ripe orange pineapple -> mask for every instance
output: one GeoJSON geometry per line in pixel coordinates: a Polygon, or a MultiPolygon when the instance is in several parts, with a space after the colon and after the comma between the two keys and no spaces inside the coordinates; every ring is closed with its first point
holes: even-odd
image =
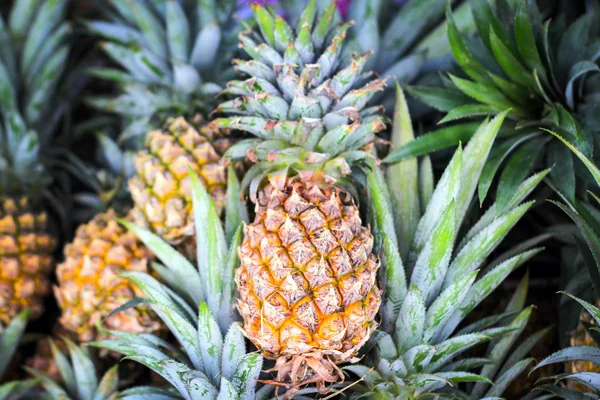
{"type": "Polygon", "coordinates": [[[247,172],[244,181],[256,206],[256,220],[245,228],[243,242],[239,249],[241,265],[236,271],[236,281],[240,296],[237,306],[244,320],[244,333],[266,357],[276,359],[277,380],[267,382],[287,389],[286,398],[291,398],[303,384],[314,383],[324,392],[326,383],[344,379],[338,364],[351,361],[376,328],[375,316],[381,302],[381,291],[375,283],[379,262],[372,252],[373,238],[368,228],[363,226],[353,196],[356,165],[368,163],[371,157],[364,149],[385,125],[375,108],[364,109],[365,103],[385,84],[379,79],[360,85],[368,75],[362,71],[368,56],[356,56],[346,65],[339,59],[348,26],[334,27],[335,4],[331,4],[318,18],[316,1],[309,2],[302,14],[295,32],[282,18],[257,5],[252,8],[260,31],[240,34],[241,46],[253,60],[238,62],[237,69],[251,76],[247,81],[230,81],[227,92],[241,96],[218,107],[217,111],[243,116],[216,120],[214,127],[241,129],[257,136],[233,146],[228,154],[232,159],[247,157],[256,164],[247,172]]]}
{"type": "Polygon", "coordinates": [[[190,179],[188,175],[190,167],[199,175],[220,212],[224,208],[227,178],[225,166],[219,163],[221,156],[230,146],[229,129],[217,130],[209,128],[204,122],[201,116],[197,116],[190,125],[183,117],[168,120],[164,129],[149,132],[146,138],[146,149],[137,153],[135,161],[137,175],[129,180],[129,186],[135,205],[131,213],[134,223],[153,231],[171,244],[179,244],[194,235],[190,179]]]}
{"type": "Polygon", "coordinates": [[[291,375],[293,384],[298,383],[310,372],[316,374],[315,381],[333,382],[344,377],[334,364],[350,361],[378,325],[373,322],[381,301],[380,292],[375,283],[379,263],[372,251],[373,237],[367,228],[361,225],[358,209],[348,194],[312,177],[304,181],[298,178],[290,178],[281,190],[268,184],[259,194],[254,222],[246,227],[243,242],[239,250],[241,265],[236,271],[236,282],[241,295],[237,306],[244,319],[244,330],[247,337],[269,357],[276,358],[281,380],[285,377],[294,363],[302,362],[300,370],[291,375]]]}
{"type": "MultiPolygon", "coordinates": [[[[72,243],[68,244],[64,249],[65,261],[57,267],[58,286],[54,287],[55,296],[62,311],[60,322],[63,327],[75,335],[80,342],[87,342],[100,338],[95,325],[101,322],[115,309],[135,297],[141,297],[141,290],[129,281],[118,277],[121,270],[139,271],[147,272],[152,253],[140,243],[134,234],[129,232],[117,222],[117,216],[113,210],[96,215],[89,223],[80,226],[72,243]]],[[[135,307],[112,316],[105,321],[103,327],[107,329],[117,329],[132,333],[160,331],[161,325],[151,311],[144,307],[135,307]]]]}
{"type": "Polygon", "coordinates": [[[23,197],[16,201],[9,198],[0,199],[0,322],[6,326],[20,311],[26,308],[30,308],[32,312],[32,318],[36,318],[42,313],[44,297],[49,293],[50,287],[49,276],[53,267],[53,261],[52,254],[56,245],[56,241],[46,233],[47,217],[46,213],[33,212],[29,206],[27,197],[23,197]]]}

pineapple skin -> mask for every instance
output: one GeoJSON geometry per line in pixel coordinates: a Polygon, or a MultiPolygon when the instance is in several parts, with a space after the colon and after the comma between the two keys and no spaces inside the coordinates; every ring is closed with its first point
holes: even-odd
{"type": "MultiPolygon", "coordinates": [[[[72,243],[66,245],[64,251],[65,261],[58,265],[56,273],[58,285],[54,287],[55,296],[62,311],[60,322],[63,327],[74,335],[78,341],[83,343],[103,338],[103,334],[98,332],[96,325],[110,314],[115,309],[135,297],[144,297],[140,289],[128,280],[118,277],[121,270],[148,272],[148,267],[153,255],[137,238],[118,223],[116,212],[112,210],[96,215],[91,221],[79,227],[72,243]]],[[[103,327],[107,329],[116,329],[131,333],[156,332],[162,328],[158,318],[147,308],[135,307],[114,315],[104,322],[103,327]]]]}
{"type": "Polygon", "coordinates": [[[219,162],[223,153],[231,146],[228,130],[212,130],[199,115],[190,124],[182,117],[168,120],[164,129],[149,132],[146,138],[146,148],[136,155],[135,164],[137,175],[130,179],[128,183],[135,205],[131,213],[134,223],[151,230],[171,244],[177,245],[194,237],[194,228],[189,168],[195,171],[201,179],[208,192],[212,197],[219,213],[223,210],[225,203],[227,178],[225,165],[219,162]]]}
{"type": "Polygon", "coordinates": [[[379,263],[377,257],[372,253],[373,237],[369,230],[361,224],[358,209],[348,194],[335,188],[314,182],[289,178],[281,191],[268,183],[259,193],[254,222],[246,227],[243,241],[239,249],[241,264],[236,271],[235,279],[240,295],[237,307],[244,321],[244,333],[268,358],[277,359],[278,381],[285,379],[290,371],[286,366],[303,359],[304,371],[289,374],[292,388],[298,386],[306,373],[318,375],[317,384],[339,380],[340,373],[335,364],[350,361],[376,328],[375,316],[381,303],[381,291],[375,282],[379,263]]]}
{"type": "Polygon", "coordinates": [[[28,197],[22,197],[18,199],[6,198],[0,198],[0,322],[6,325],[21,311],[27,308],[31,309],[31,318],[34,319],[40,316],[44,309],[43,302],[45,297],[50,291],[50,277],[54,264],[52,255],[56,245],[56,240],[47,233],[47,214],[43,212],[37,213],[30,208],[28,197]]]}

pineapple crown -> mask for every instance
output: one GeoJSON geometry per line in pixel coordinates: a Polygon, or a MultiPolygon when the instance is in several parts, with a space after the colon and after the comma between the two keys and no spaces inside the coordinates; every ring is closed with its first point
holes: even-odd
{"type": "MultiPolygon", "coordinates": [[[[156,336],[148,334],[139,335],[116,331],[108,331],[114,339],[96,342],[91,345],[120,353],[146,366],[162,376],[186,399],[214,399],[218,398],[245,399],[264,398],[271,390],[268,386],[256,393],[257,380],[261,371],[263,359],[257,352],[247,353],[245,341],[233,308],[235,293],[234,272],[239,264],[237,249],[242,239],[242,221],[248,221],[244,205],[240,202],[239,183],[234,173],[229,173],[227,216],[224,230],[212,200],[195,173],[190,169],[194,208],[198,267],[194,267],[185,257],[157,236],[134,225],[124,222],[165,265],[155,264],[153,269],[164,283],[159,282],[149,274],[132,271],[125,272],[121,275],[138,285],[148,298],[134,300],[118,308],[111,315],[142,303],[148,304],[165,323],[182,347],[182,351],[156,336]]],[[[140,387],[129,389],[129,393],[149,396],[166,393],[163,389],[140,387]]]]}
{"type": "Polygon", "coordinates": [[[54,400],[75,399],[92,399],[104,400],[115,399],[119,393],[118,364],[112,367],[98,380],[95,364],[86,348],[78,346],[66,338],[64,340],[69,352],[69,359],[51,339],[50,344],[55,362],[58,367],[62,383],[60,384],[49,377],[34,369],[26,367],[25,369],[39,381],[44,390],[45,398],[54,400]]]}
{"type": "Polygon", "coordinates": [[[393,78],[405,82],[411,82],[419,76],[429,59],[445,56],[448,51],[447,46],[440,46],[439,42],[445,38],[445,30],[440,21],[443,17],[445,8],[445,2],[439,1],[411,1],[401,5],[399,1],[389,1],[376,0],[372,1],[351,1],[348,5],[348,18],[355,21],[355,25],[351,28],[348,49],[362,53],[373,50],[374,54],[367,62],[367,68],[372,68],[383,78],[393,78]]]}
{"type": "MultiPolygon", "coordinates": [[[[540,248],[503,254],[482,270],[484,262],[531,206],[532,202],[519,204],[545,177],[548,171],[541,172],[523,181],[507,206],[496,203],[460,239],[459,232],[472,200],[485,163],[498,131],[507,113],[503,112],[493,120],[482,124],[464,149],[459,146],[435,189],[430,178],[422,180],[422,191],[399,189],[419,186],[419,175],[428,172],[420,170],[414,158],[388,168],[386,178],[380,170],[368,171],[367,176],[375,245],[382,255],[381,280],[385,289],[380,337],[373,366],[375,370],[366,378],[369,391],[403,394],[409,398],[423,394],[448,391],[447,382],[477,382],[472,389],[472,398],[499,396],[506,387],[506,378],[524,369],[532,360],[518,360],[531,349],[523,348],[507,359],[509,351],[523,329],[532,310],[523,307],[526,279],[504,314],[487,318],[454,333],[464,318],[514,270],[539,252],[540,248]],[[466,349],[495,338],[486,360],[458,358],[466,349]],[[395,221],[392,209],[403,210],[395,221]],[[499,380],[493,388],[487,387],[496,376],[499,380]],[[479,374],[469,370],[483,366],[479,374]],[[501,322],[507,326],[494,327],[501,322]]],[[[393,133],[403,137],[393,137],[395,143],[414,140],[408,109],[402,92],[398,90],[396,114],[393,133]]],[[[364,366],[352,366],[346,368],[362,376],[371,368],[364,366]]]]}
{"type": "Polygon", "coordinates": [[[125,124],[121,139],[142,136],[158,124],[161,125],[167,117],[182,116],[191,117],[200,112],[205,114],[215,106],[213,100],[228,80],[233,78],[234,72],[230,65],[234,53],[239,26],[233,17],[236,7],[236,0],[175,0],[144,1],[128,0],[115,0],[102,6],[109,21],[86,21],[88,31],[105,39],[101,46],[108,56],[123,68],[98,67],[90,70],[91,74],[114,83],[121,89],[115,97],[96,97],[87,99],[92,106],[122,116],[125,124]]]}
{"type": "Polygon", "coordinates": [[[69,56],[71,28],[70,24],[64,20],[67,0],[37,0],[35,1],[15,1],[5,17],[0,17],[0,39],[3,44],[0,51],[0,191],[4,194],[21,194],[34,195],[49,183],[49,178],[41,159],[44,151],[52,143],[52,136],[67,108],[68,96],[57,96],[69,56]]]}
{"type": "Polygon", "coordinates": [[[553,24],[550,20],[543,22],[535,1],[520,0],[514,11],[506,0],[498,0],[496,12],[486,1],[471,0],[471,7],[479,38],[476,43],[460,32],[449,7],[446,14],[448,25],[448,40],[455,60],[465,74],[465,78],[449,74],[450,80],[444,82],[447,87],[454,89],[446,94],[447,99],[453,94],[454,101],[445,105],[433,98],[428,98],[422,88],[410,88],[411,93],[443,111],[450,112],[443,121],[449,121],[468,117],[495,114],[510,108],[508,118],[516,120],[525,125],[530,122],[545,126],[559,126],[575,136],[575,122],[563,120],[576,118],[581,106],[590,101],[595,104],[595,96],[586,95],[586,91],[596,89],[595,74],[600,70],[596,64],[598,60],[598,35],[600,27],[591,13],[585,14],[567,26],[562,15],[553,24]]]}
{"type": "Polygon", "coordinates": [[[351,172],[351,166],[368,159],[369,155],[363,148],[374,141],[376,133],[386,127],[377,107],[365,108],[370,98],[385,85],[382,79],[370,79],[370,74],[363,71],[370,53],[353,56],[347,63],[341,56],[347,31],[351,24],[332,25],[336,3],[332,3],[318,16],[317,0],[311,0],[300,16],[295,30],[282,18],[269,9],[255,4],[252,9],[259,32],[250,30],[240,34],[240,46],[252,59],[236,62],[236,69],[248,75],[250,79],[230,81],[225,92],[239,97],[221,104],[216,111],[240,116],[214,120],[214,126],[240,129],[258,137],[240,142],[229,150],[227,156],[232,159],[242,159],[247,156],[257,164],[248,172],[244,184],[256,188],[265,177],[274,182],[284,182],[286,177],[302,171],[322,171],[329,178],[338,179],[351,172]]]}
{"type": "MultiPolygon", "coordinates": [[[[495,10],[484,0],[470,0],[470,5],[479,37],[476,41],[460,32],[449,8],[447,12],[448,40],[455,59],[464,74],[460,77],[450,74],[442,79],[444,88],[418,87],[406,88],[413,96],[433,107],[448,113],[440,123],[496,114],[510,108],[508,116],[513,122],[509,133],[519,136],[506,154],[520,146],[523,150],[514,154],[521,159],[524,153],[539,154],[540,147],[548,151],[547,166],[557,165],[551,173],[558,188],[571,199],[575,194],[575,171],[573,155],[559,143],[551,140],[539,130],[549,129],[588,158],[592,159],[595,137],[600,133],[597,122],[598,86],[600,77],[598,64],[599,26],[595,13],[587,13],[567,26],[565,16],[543,22],[535,1],[521,0],[513,10],[506,0],[497,0],[495,10]]],[[[525,165],[518,167],[525,171],[536,161],[534,157],[525,165]]]]}

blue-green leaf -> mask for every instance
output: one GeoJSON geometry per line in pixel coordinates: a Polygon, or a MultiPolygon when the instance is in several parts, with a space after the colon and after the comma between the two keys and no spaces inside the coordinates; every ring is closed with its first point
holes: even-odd
{"type": "Polygon", "coordinates": [[[225,226],[226,236],[228,245],[231,245],[232,239],[242,222],[248,223],[249,219],[246,204],[241,198],[241,187],[234,168],[230,166],[227,171],[228,177],[226,197],[225,226]]]}
{"type": "Polygon", "coordinates": [[[425,324],[425,314],[426,312],[424,299],[422,293],[416,285],[411,285],[405,297],[399,312],[398,317],[395,323],[395,327],[393,334],[397,351],[401,354],[410,348],[422,343],[423,339],[423,332],[425,324]]]}
{"type": "Polygon", "coordinates": [[[411,284],[417,285],[422,293],[426,304],[430,304],[438,295],[443,282],[445,278],[448,266],[450,263],[456,235],[456,219],[454,201],[452,201],[441,217],[431,234],[429,239],[421,251],[414,266],[411,280],[411,284]]]}
{"type": "Polygon", "coordinates": [[[164,241],[158,236],[131,223],[121,220],[119,222],[136,235],[162,262],[167,267],[176,275],[182,287],[184,287],[186,293],[193,301],[196,305],[202,299],[203,289],[202,281],[196,270],[187,259],[164,241]]]}
{"type": "MultiPolygon", "coordinates": [[[[416,158],[408,158],[389,165],[386,172],[388,187],[390,192],[393,210],[397,210],[394,214],[395,229],[398,239],[400,254],[402,258],[407,259],[409,248],[421,214],[419,201],[418,182],[418,166],[416,158]]],[[[411,119],[405,97],[400,86],[396,83],[396,104],[391,139],[393,148],[398,148],[414,140],[414,136],[411,119]]]]}
{"type": "Polygon", "coordinates": [[[382,266],[380,273],[385,283],[385,299],[382,308],[384,330],[391,328],[396,320],[396,316],[407,290],[406,278],[403,263],[399,252],[397,239],[394,227],[394,222],[390,199],[382,172],[378,167],[367,172],[368,186],[371,210],[377,229],[373,231],[376,235],[375,241],[380,245],[382,266]]]}
{"type": "Polygon", "coordinates": [[[521,146],[510,158],[505,167],[501,175],[498,186],[496,198],[496,216],[501,215],[516,194],[519,186],[533,167],[540,153],[540,149],[543,148],[548,141],[548,138],[539,138],[530,141],[521,146]]]}
{"type": "Polygon", "coordinates": [[[241,332],[241,327],[239,323],[233,323],[230,327],[225,337],[223,347],[221,365],[222,365],[221,372],[222,376],[229,380],[232,380],[241,363],[242,359],[246,353],[246,348],[244,336],[241,332]]]}
{"type": "Polygon", "coordinates": [[[556,133],[548,130],[549,133],[556,137],[564,143],[583,163],[588,169],[594,178],[594,179],[600,187],[600,170],[596,167],[595,163],[586,157],[583,153],[564,138],[556,133]]]}
{"type": "Polygon", "coordinates": [[[244,356],[241,360],[232,380],[234,386],[239,394],[241,400],[254,400],[257,381],[262,368],[263,360],[262,356],[256,353],[251,353],[244,356]]]}
{"type": "Polygon", "coordinates": [[[166,6],[166,26],[168,46],[171,57],[178,60],[187,62],[190,49],[190,45],[189,41],[190,37],[190,27],[183,9],[178,1],[167,1],[166,6]]]}
{"type": "Polygon", "coordinates": [[[400,147],[393,149],[383,161],[385,163],[394,163],[406,158],[419,156],[430,153],[457,145],[462,142],[467,142],[473,135],[480,123],[465,123],[444,128],[422,135],[400,147]]]}
{"type": "Polygon", "coordinates": [[[205,302],[201,301],[199,305],[198,330],[198,341],[204,365],[204,371],[213,384],[218,385],[220,379],[223,344],[223,338],[218,325],[214,317],[208,308],[205,302]]]}
{"type": "Polygon", "coordinates": [[[221,223],[211,197],[207,192],[196,173],[190,169],[189,174],[192,185],[192,198],[193,202],[197,248],[197,252],[198,268],[203,279],[206,290],[205,300],[212,312],[218,312],[221,297],[223,289],[222,271],[225,265],[227,258],[227,250],[225,237],[221,223]]]}

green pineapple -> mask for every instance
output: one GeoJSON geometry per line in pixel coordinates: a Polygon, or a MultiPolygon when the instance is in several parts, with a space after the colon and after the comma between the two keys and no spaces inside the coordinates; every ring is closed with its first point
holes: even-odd
{"type": "MultiPolygon", "coordinates": [[[[155,336],[148,334],[137,335],[116,331],[109,331],[115,339],[96,342],[91,345],[120,353],[148,367],[166,379],[174,387],[169,392],[174,398],[197,399],[255,399],[270,393],[270,388],[266,387],[255,394],[258,379],[263,363],[263,357],[257,353],[247,353],[245,342],[233,309],[235,293],[233,275],[239,263],[237,248],[242,236],[239,196],[239,183],[232,181],[230,185],[227,226],[236,228],[223,229],[214,204],[196,174],[192,173],[193,199],[197,230],[198,268],[194,267],[188,260],[157,236],[134,225],[127,224],[165,265],[156,265],[156,271],[166,284],[160,283],[149,274],[137,272],[124,272],[123,276],[139,286],[147,297],[145,301],[159,315],[181,346],[181,350],[155,336]]],[[[158,396],[166,393],[163,389],[148,387],[135,387],[126,392],[132,395],[145,396],[158,396]]]]}
{"type": "MultiPolygon", "coordinates": [[[[429,105],[447,113],[441,123],[493,115],[510,108],[501,139],[494,148],[479,185],[479,197],[481,201],[486,197],[493,179],[501,164],[506,160],[499,180],[500,204],[505,205],[515,193],[517,183],[538,165],[555,166],[550,173],[551,181],[563,195],[572,201],[577,193],[586,198],[585,190],[594,182],[585,170],[584,164],[588,167],[599,160],[594,148],[599,133],[596,110],[599,103],[600,74],[597,62],[598,18],[590,11],[567,25],[564,14],[544,21],[534,1],[519,0],[514,8],[505,0],[498,0],[494,10],[486,0],[470,0],[471,9],[477,26],[478,39],[474,40],[460,31],[451,12],[447,12],[448,28],[448,41],[462,74],[450,74],[443,79],[443,88],[418,86],[406,88],[410,94],[429,105]]],[[[433,149],[455,144],[457,140],[441,134],[431,137],[426,147],[433,149]]],[[[389,157],[396,160],[400,158],[399,154],[389,157]]]]}
{"type": "Polygon", "coordinates": [[[39,318],[44,308],[43,299],[50,291],[50,278],[53,268],[53,252],[56,245],[55,236],[59,233],[58,224],[49,224],[46,206],[53,205],[52,210],[60,217],[63,230],[68,231],[70,222],[68,212],[69,198],[64,195],[63,184],[68,181],[64,171],[56,168],[65,162],[58,158],[66,151],[61,147],[57,137],[73,95],[79,86],[67,73],[73,66],[68,62],[71,49],[71,25],[64,19],[68,0],[37,0],[33,1],[16,1],[0,15],[0,135],[0,236],[0,321],[6,324],[23,309],[31,309],[31,319],[39,318]],[[59,174],[60,180],[53,180],[59,174]]]}
{"type": "MultiPolygon", "coordinates": [[[[513,271],[538,253],[540,248],[526,250],[510,256],[502,256],[482,268],[487,258],[531,206],[533,202],[520,203],[549,172],[543,171],[522,182],[517,193],[506,208],[500,209],[496,203],[461,237],[459,233],[477,186],[484,164],[505,116],[506,111],[491,121],[482,124],[464,149],[459,146],[435,189],[430,178],[418,181],[423,172],[415,159],[405,160],[387,169],[388,193],[382,172],[376,169],[368,174],[370,200],[376,245],[385,261],[380,275],[385,291],[380,332],[374,352],[366,357],[366,365],[345,367],[365,380],[357,388],[356,398],[391,399],[416,399],[420,398],[465,399],[500,397],[511,381],[532,363],[532,359],[520,360],[548,330],[543,330],[513,349],[532,312],[532,307],[524,307],[527,279],[522,283],[502,314],[489,316],[457,330],[463,319],[513,271]],[[484,357],[464,357],[465,352],[475,346],[490,341],[484,357]],[[411,188],[419,185],[422,191],[396,192],[395,188],[411,188]]],[[[410,118],[402,92],[398,87],[397,104],[393,133],[395,142],[413,140],[410,118]]]]}

